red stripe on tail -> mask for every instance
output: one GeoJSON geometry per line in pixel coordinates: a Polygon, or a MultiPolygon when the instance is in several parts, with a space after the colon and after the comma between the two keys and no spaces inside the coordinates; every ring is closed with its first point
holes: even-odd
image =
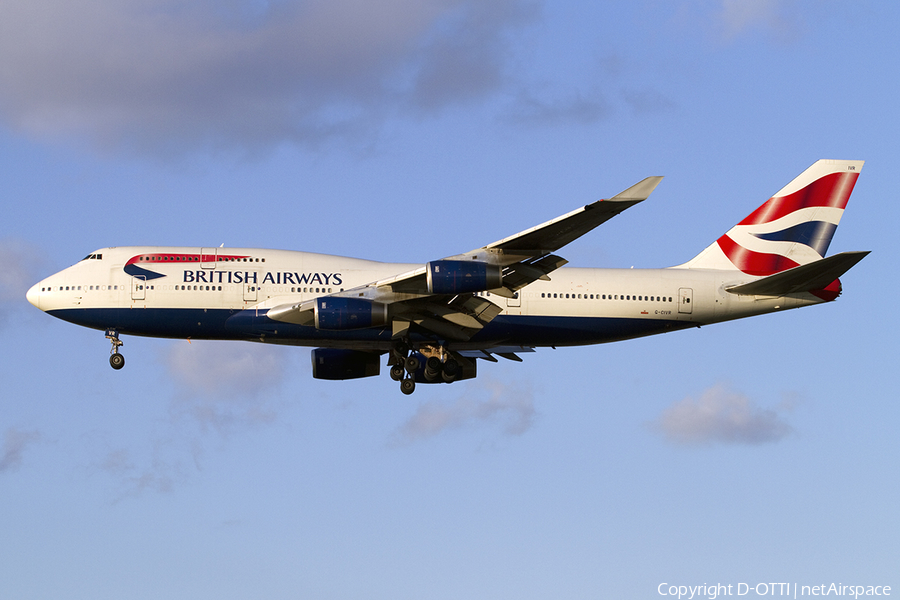
{"type": "Polygon", "coordinates": [[[750,250],[739,245],[727,235],[723,235],[716,242],[731,262],[745,274],[757,276],[766,276],[799,266],[799,263],[778,254],[761,253],[750,250]]]}

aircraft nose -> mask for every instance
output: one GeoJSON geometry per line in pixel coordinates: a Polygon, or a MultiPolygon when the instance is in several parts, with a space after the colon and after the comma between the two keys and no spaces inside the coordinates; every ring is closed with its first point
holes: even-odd
{"type": "Polygon", "coordinates": [[[40,284],[36,284],[27,291],[26,297],[29,302],[36,307],[40,309],[40,297],[41,299],[40,290],[40,284]]]}

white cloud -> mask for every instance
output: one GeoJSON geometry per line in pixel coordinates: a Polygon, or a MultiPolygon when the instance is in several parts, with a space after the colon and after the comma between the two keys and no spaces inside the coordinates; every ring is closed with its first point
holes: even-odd
{"type": "Polygon", "coordinates": [[[762,408],[744,395],[719,384],[707,390],[697,399],[689,397],[674,403],[661,414],[651,425],[669,441],[680,444],[693,445],[714,443],[755,445],[779,441],[792,433],[793,429],[783,419],[779,410],[762,408]]]}
{"type": "Polygon", "coordinates": [[[525,387],[520,383],[513,385],[502,384],[494,381],[488,381],[480,385],[470,384],[467,395],[463,396],[448,404],[437,401],[421,403],[411,417],[394,432],[391,442],[394,445],[402,445],[434,437],[447,431],[457,430],[491,424],[499,424],[506,435],[521,435],[531,427],[535,418],[534,395],[530,387],[525,387]],[[486,394],[487,398],[479,397],[486,394]]]}
{"type": "Polygon", "coordinates": [[[569,98],[554,100],[547,100],[536,97],[523,90],[517,97],[504,116],[504,120],[518,124],[548,126],[554,126],[564,123],[572,123],[578,125],[585,125],[594,123],[609,117],[613,112],[613,108],[599,92],[589,95],[577,94],[569,98]]]}
{"type": "Polygon", "coordinates": [[[178,415],[186,414],[194,418],[202,425],[209,425],[221,431],[237,426],[269,423],[275,420],[279,404],[277,392],[287,373],[285,362],[297,359],[291,348],[277,347],[239,342],[194,341],[177,343],[169,348],[163,358],[177,391],[172,410],[178,415]]]}
{"type": "Polygon", "coordinates": [[[165,493],[173,491],[178,483],[182,483],[188,478],[183,458],[179,456],[180,448],[172,450],[173,439],[155,441],[148,456],[135,456],[131,450],[123,448],[108,451],[106,455],[95,467],[110,476],[116,483],[118,490],[114,503],[130,498],[138,497],[148,492],[165,493]]]}
{"type": "Polygon", "coordinates": [[[797,21],[789,11],[792,4],[783,0],[721,0],[721,7],[717,17],[722,33],[726,39],[731,39],[756,29],[764,29],[782,38],[789,38],[797,29],[797,21]]]}
{"type": "Polygon", "coordinates": [[[27,447],[39,441],[41,436],[37,431],[22,431],[11,427],[6,431],[0,456],[0,473],[14,469],[21,465],[23,455],[27,447]]]}
{"type": "Polygon", "coordinates": [[[84,2],[11,0],[0,5],[0,120],[29,135],[86,137],[100,147],[127,147],[155,153],[183,152],[201,148],[262,148],[287,141],[314,144],[336,137],[354,136],[377,128],[398,106],[434,111],[459,102],[486,97],[504,85],[507,60],[507,34],[535,17],[534,3],[524,0],[385,0],[379,3],[360,0],[253,2],[248,0],[187,2],[183,0],[91,0],[84,2]]]}

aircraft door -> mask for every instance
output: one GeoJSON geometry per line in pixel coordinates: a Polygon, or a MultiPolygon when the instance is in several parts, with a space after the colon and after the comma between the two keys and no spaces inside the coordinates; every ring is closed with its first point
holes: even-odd
{"type": "Polygon", "coordinates": [[[692,314],[692,288],[679,288],[679,299],[678,312],[685,314],[692,314]]]}
{"type": "Polygon", "coordinates": [[[256,302],[258,298],[258,293],[259,285],[255,282],[256,276],[252,279],[255,280],[249,282],[245,281],[243,284],[243,300],[247,302],[256,302]]]}
{"type": "Polygon", "coordinates": [[[513,293],[513,297],[507,298],[507,307],[521,307],[521,291],[517,291],[513,293]]]}
{"type": "Polygon", "coordinates": [[[201,269],[213,269],[216,267],[217,257],[217,252],[218,248],[201,248],[200,252],[201,256],[201,269]]]}
{"type": "Polygon", "coordinates": [[[146,278],[144,275],[132,276],[132,285],[131,296],[133,300],[144,300],[146,297],[146,278]]]}

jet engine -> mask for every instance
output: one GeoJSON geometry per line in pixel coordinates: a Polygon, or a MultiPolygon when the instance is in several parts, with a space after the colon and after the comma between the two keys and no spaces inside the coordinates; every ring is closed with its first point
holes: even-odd
{"type": "Polygon", "coordinates": [[[314,378],[328,380],[344,380],[380,375],[380,357],[379,353],[356,350],[329,348],[317,348],[311,351],[312,363],[312,373],[314,378]]]}
{"type": "Polygon", "coordinates": [[[385,304],[357,298],[329,297],[317,298],[314,309],[315,327],[322,330],[350,330],[381,326],[388,323],[387,307],[385,304]]]}
{"type": "Polygon", "coordinates": [[[501,267],[482,262],[449,260],[428,262],[426,266],[428,292],[435,294],[455,294],[477,292],[500,288],[502,284],[502,278],[501,267]]]}

